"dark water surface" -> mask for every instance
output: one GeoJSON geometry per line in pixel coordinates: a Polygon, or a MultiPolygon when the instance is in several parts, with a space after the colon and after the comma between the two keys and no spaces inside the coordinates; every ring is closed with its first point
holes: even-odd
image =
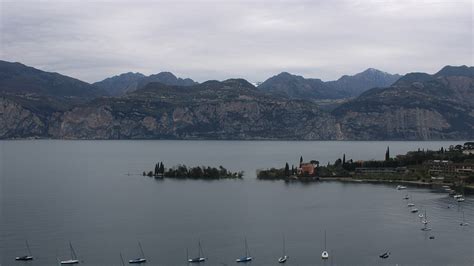
{"type": "Polygon", "coordinates": [[[315,159],[323,163],[336,160],[345,153],[347,159],[383,159],[387,145],[393,155],[419,148],[439,149],[460,142],[313,142],[273,141],[82,141],[34,140],[28,141],[0,141],[0,265],[57,265],[57,258],[66,259],[69,255],[68,241],[71,241],[83,265],[121,265],[119,251],[127,260],[139,254],[137,242],[141,242],[149,265],[186,265],[186,248],[191,256],[197,254],[197,241],[201,240],[208,265],[235,265],[235,259],[244,254],[244,237],[247,238],[254,265],[274,265],[281,254],[283,233],[286,238],[287,253],[290,257],[287,265],[374,265],[384,263],[394,265],[474,265],[474,199],[468,196],[463,204],[458,204],[445,194],[424,188],[409,187],[407,191],[419,209],[426,210],[433,229],[430,233],[422,231],[418,215],[410,213],[403,198],[406,192],[395,190],[395,185],[330,182],[303,184],[255,180],[256,169],[283,166],[286,161],[296,164],[301,154],[305,160],[315,159]],[[244,180],[204,181],[157,180],[139,175],[144,170],[152,170],[156,161],[164,161],[166,167],[176,164],[222,166],[234,171],[245,170],[244,180]],[[29,241],[35,261],[27,263],[16,263],[13,257],[25,254],[25,238],[29,241]],[[327,247],[331,258],[327,261],[321,261],[325,229],[327,233],[327,247]],[[463,212],[471,225],[467,227],[458,226],[463,212]],[[380,259],[378,255],[390,249],[391,255],[387,260],[380,259]]]}

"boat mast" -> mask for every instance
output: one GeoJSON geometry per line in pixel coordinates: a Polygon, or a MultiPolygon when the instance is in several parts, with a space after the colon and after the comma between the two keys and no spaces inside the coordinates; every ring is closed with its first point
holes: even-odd
{"type": "Polygon", "coordinates": [[[145,258],[145,256],[140,242],[138,242],[138,243],[140,250],[142,258],[145,258]]]}
{"type": "Polygon", "coordinates": [[[25,240],[26,245],[28,253],[28,256],[31,256],[31,252],[28,242],[28,240],[25,240]]]}
{"type": "Polygon", "coordinates": [[[75,252],[71,243],[70,241],[69,246],[70,244],[71,255],[72,259],[76,260],[77,258],[77,256],[75,252]]]}
{"type": "Polygon", "coordinates": [[[324,238],[324,250],[326,250],[326,231],[325,229],[324,238]]]}
{"type": "Polygon", "coordinates": [[[283,252],[282,256],[285,256],[285,252],[286,254],[285,249],[286,251],[285,246],[285,238],[283,235],[283,252]]]}
{"type": "Polygon", "coordinates": [[[202,248],[200,240],[198,242],[198,253],[199,251],[198,256],[198,258],[201,258],[201,256],[204,257],[204,255],[202,251],[202,248]]]}
{"type": "Polygon", "coordinates": [[[121,251],[120,253],[120,257],[122,266],[125,266],[123,257],[121,251]]]}
{"type": "Polygon", "coordinates": [[[248,247],[246,237],[245,239],[245,256],[247,259],[248,255],[248,247]]]}

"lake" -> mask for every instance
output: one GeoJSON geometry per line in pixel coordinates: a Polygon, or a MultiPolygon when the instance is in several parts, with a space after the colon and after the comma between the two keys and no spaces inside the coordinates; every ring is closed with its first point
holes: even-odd
{"type": "Polygon", "coordinates": [[[209,258],[205,265],[229,265],[244,254],[244,241],[246,237],[254,265],[275,265],[282,252],[282,238],[286,238],[286,250],[290,258],[287,265],[372,265],[377,264],[448,265],[474,265],[474,198],[468,195],[464,203],[459,204],[445,193],[421,187],[410,187],[405,191],[395,190],[395,184],[347,183],[328,181],[304,184],[256,180],[256,169],[284,166],[285,162],[296,165],[302,155],[305,161],[316,159],[323,164],[334,161],[346,154],[346,159],[383,159],[388,145],[392,155],[416,149],[437,149],[461,142],[367,142],[291,141],[91,141],[39,140],[17,141],[0,141],[0,265],[56,265],[58,259],[69,259],[69,241],[71,241],[83,265],[121,265],[119,253],[127,260],[139,256],[138,241],[142,244],[149,265],[186,265],[187,249],[190,257],[197,255],[197,242],[201,241],[204,255],[209,258]],[[232,171],[245,171],[244,180],[225,180],[213,181],[156,179],[141,176],[142,171],[154,170],[154,163],[163,161],[166,168],[181,163],[188,165],[223,166],[232,171]],[[408,192],[417,208],[427,213],[432,231],[424,232],[418,215],[410,212],[404,197],[408,192]],[[26,239],[36,260],[28,263],[15,263],[14,257],[26,254],[26,239]],[[326,230],[330,260],[321,260],[326,230]],[[463,211],[471,226],[459,226],[463,211]],[[388,259],[382,260],[378,255],[388,250],[392,253],[388,259]]]}

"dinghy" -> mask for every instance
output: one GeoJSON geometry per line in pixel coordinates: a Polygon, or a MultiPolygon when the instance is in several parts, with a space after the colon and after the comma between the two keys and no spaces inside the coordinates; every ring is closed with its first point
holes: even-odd
{"type": "Polygon", "coordinates": [[[30,247],[29,249],[28,241],[24,241],[26,242],[27,253],[28,251],[27,255],[16,257],[15,260],[20,261],[29,261],[34,259],[34,258],[31,254],[30,247]]]}
{"type": "Polygon", "coordinates": [[[398,185],[396,188],[398,190],[402,190],[408,188],[405,186],[398,185]]]}
{"type": "Polygon", "coordinates": [[[246,237],[245,240],[245,256],[237,259],[236,260],[237,263],[244,263],[252,261],[252,257],[249,254],[247,242],[246,237]]]}
{"type": "Polygon", "coordinates": [[[69,245],[71,254],[71,259],[60,261],[60,264],[79,264],[79,261],[71,243],[70,241],[69,245]]]}
{"type": "Polygon", "coordinates": [[[417,213],[418,211],[418,209],[416,208],[414,208],[410,210],[412,213],[417,213]]]}
{"type": "Polygon", "coordinates": [[[133,259],[130,259],[129,262],[131,264],[138,264],[145,263],[147,261],[144,254],[142,247],[140,242],[138,242],[139,250],[140,248],[140,253],[141,257],[133,259]]]}

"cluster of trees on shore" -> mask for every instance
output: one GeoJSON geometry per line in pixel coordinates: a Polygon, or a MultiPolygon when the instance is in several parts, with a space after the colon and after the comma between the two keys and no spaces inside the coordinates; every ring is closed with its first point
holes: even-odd
{"type": "Polygon", "coordinates": [[[186,165],[182,164],[166,169],[164,166],[163,162],[155,164],[155,171],[143,172],[143,176],[148,176],[158,178],[166,177],[166,178],[189,179],[203,179],[207,180],[224,179],[241,179],[243,176],[243,171],[237,172],[232,172],[228,170],[222,166],[217,167],[203,166],[187,167],[186,165]]]}
{"type": "MultiPolygon", "coordinates": [[[[390,150],[388,146],[383,160],[355,161],[351,159],[347,160],[344,153],[342,158],[338,158],[333,164],[329,163],[323,166],[319,165],[316,170],[318,177],[345,177],[350,176],[358,168],[388,168],[409,167],[414,170],[411,175],[418,179],[428,177],[426,172],[422,166],[424,162],[432,160],[447,160],[456,163],[470,163],[474,164],[474,154],[467,154],[463,153],[463,146],[457,145],[446,149],[442,147],[438,150],[431,150],[419,149],[416,151],[410,151],[403,155],[398,155],[394,157],[390,157],[390,150]]],[[[290,169],[287,162],[284,168],[274,168],[257,171],[257,178],[267,180],[286,180],[291,176],[296,174],[297,170],[293,167],[290,169]]],[[[300,163],[303,161],[300,157],[300,163]]],[[[474,179],[470,177],[468,180],[474,179]]]]}

